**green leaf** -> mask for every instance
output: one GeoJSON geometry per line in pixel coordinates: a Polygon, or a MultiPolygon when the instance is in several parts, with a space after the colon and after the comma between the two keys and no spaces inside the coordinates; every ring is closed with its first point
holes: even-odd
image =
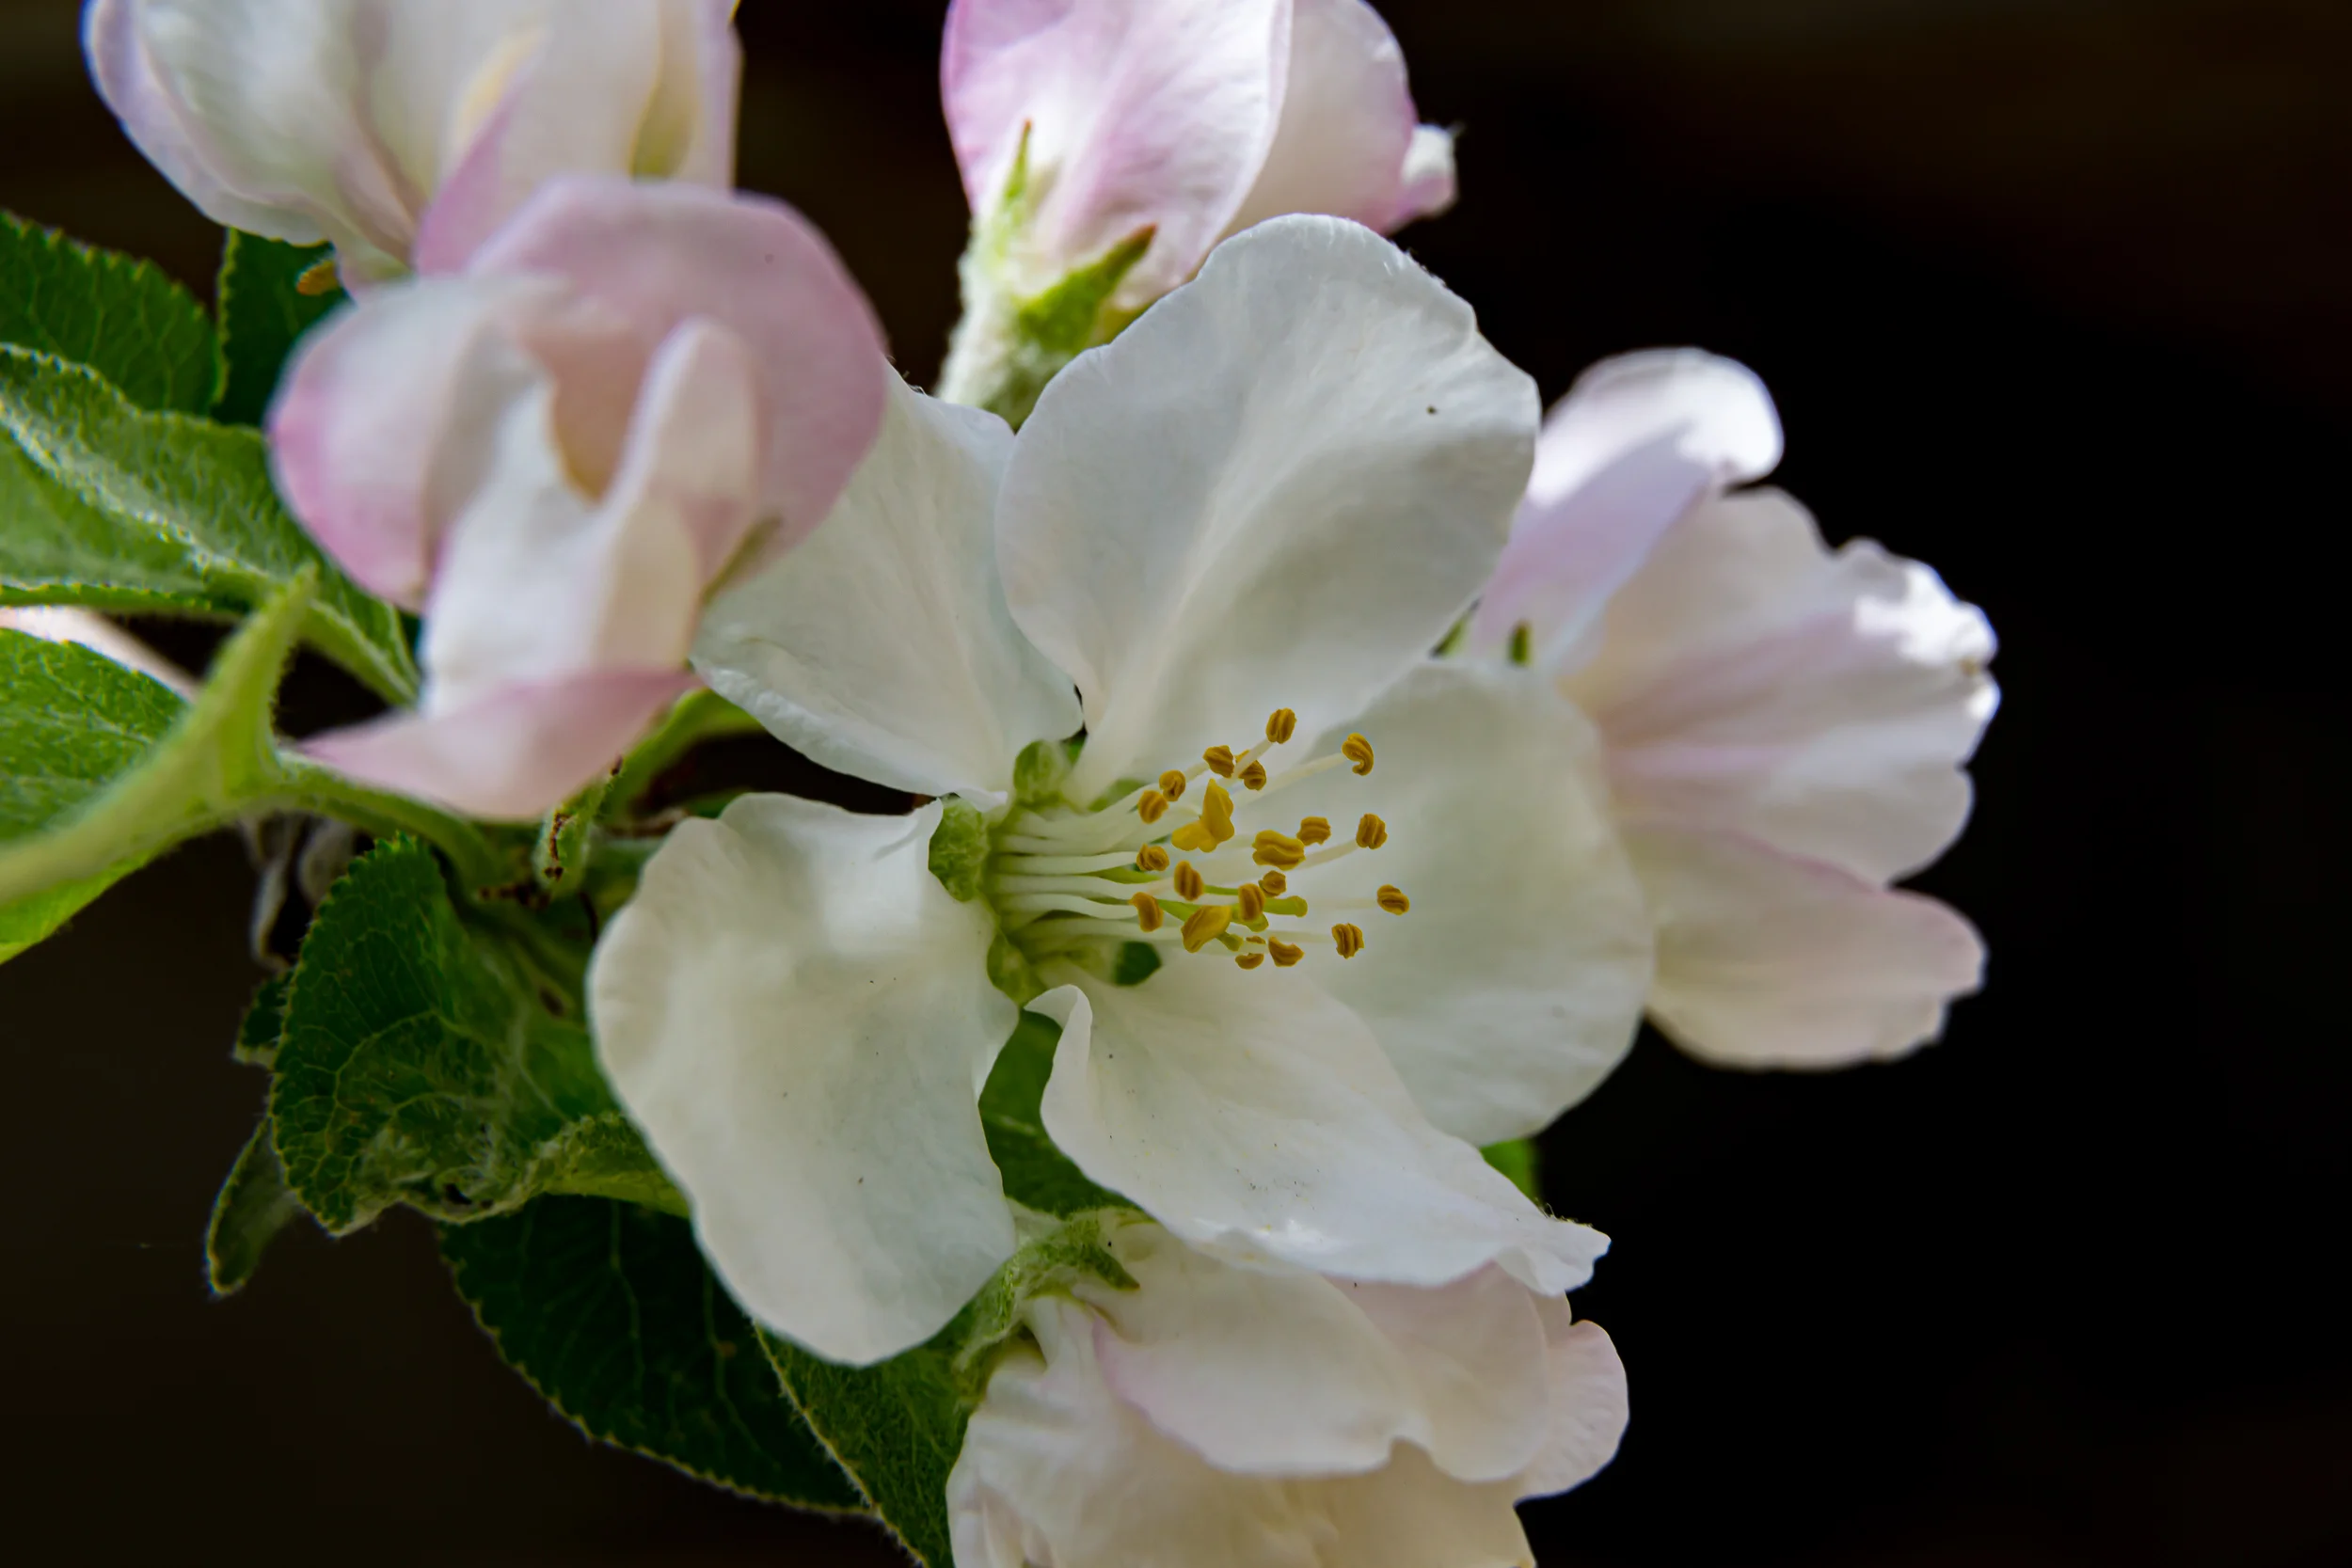
{"type": "Polygon", "coordinates": [[[205,1242],[208,1280],[215,1296],[225,1297],[241,1290],[254,1273],[268,1243],[302,1211],[285,1183],[282,1169],[270,1142],[266,1118],[246,1144],[215,1202],[205,1242]]]}
{"type": "Polygon", "coordinates": [[[286,784],[268,727],[278,678],[314,592],[314,578],[307,572],[224,645],[196,703],[183,706],[159,741],[151,733],[160,713],[153,693],[126,684],[145,677],[107,674],[81,662],[51,666],[68,708],[96,702],[87,692],[111,692],[120,703],[138,702],[117,736],[88,741],[82,767],[68,763],[56,744],[33,753],[59,759],[44,779],[36,761],[28,800],[64,803],[80,792],[36,834],[0,843],[0,910],[35,895],[117,878],[186,837],[233,819],[286,784]],[[116,769],[103,788],[90,787],[89,776],[110,762],[116,769]]]}
{"type": "Polygon", "coordinates": [[[0,212],[0,342],[87,366],[114,385],[132,403],[145,409],[202,413],[209,405],[219,372],[214,330],[202,309],[187,292],[148,261],[85,245],[0,212]]]}
{"type": "Polygon", "coordinates": [[[210,404],[213,418],[224,423],[259,426],[276,389],[285,362],[302,334],[348,298],[340,287],[310,295],[297,290],[297,280],[333,254],[329,245],[299,246],[233,230],[228,231],[216,290],[220,320],[221,382],[210,404]]]}
{"type": "Polygon", "coordinates": [[[546,1197],[511,1215],[442,1230],[442,1247],[459,1291],[501,1353],[558,1411],[592,1436],[662,1461],[696,1477],[754,1497],[831,1511],[861,1511],[862,1497],[801,1418],[761,1351],[755,1329],[710,1274],[686,1221],[618,1202],[579,1197],[546,1197]]]}
{"type": "MultiPolygon", "coordinates": [[[[114,779],[131,770],[162,741],[187,706],[178,695],[152,679],[77,644],[55,642],[0,627],[0,863],[20,843],[73,817],[114,779]]],[[[130,869],[127,863],[9,900],[0,896],[0,962],[41,940],[130,869]]]]}
{"type": "Polygon", "coordinates": [[[283,1027],[286,1001],[291,986],[291,974],[275,974],[261,982],[240,1025],[238,1037],[232,1048],[232,1059],[242,1064],[267,1069],[274,1067],[283,1027]]]}
{"type": "Polygon", "coordinates": [[[0,348],[0,603],[69,603],[119,610],[237,616],[258,609],[306,568],[318,571],[320,587],[301,629],[303,640],[395,704],[414,698],[418,677],[399,614],[338,574],[281,504],[273,487],[262,435],[173,413],[142,411],[89,370],[20,349],[0,348]]]}
{"type": "Polygon", "coordinates": [[[1048,1214],[1068,1215],[1123,1204],[1125,1200],[1090,1181],[1054,1144],[1042,1126],[1041,1104],[1060,1032],[1057,1024],[1039,1014],[1024,1011],[990,1075],[979,1102],[985,1136],[1009,1198],[1048,1214]]]}
{"type": "Polygon", "coordinates": [[[983,1394],[998,1350],[1019,1331],[1023,1306],[1037,1295],[1066,1291],[1073,1280],[1086,1276],[1128,1289],[1134,1284],[1104,1243],[1112,1215],[1089,1214],[1037,1231],[944,1331],[928,1344],[868,1369],[846,1368],[823,1361],[777,1336],[762,1332],[761,1342],[806,1419],[882,1518],[912,1554],[930,1568],[952,1568],[946,1487],[971,1414],[983,1394]]]}
{"type": "Polygon", "coordinates": [[[514,1209],[540,1192],[574,1190],[681,1205],[614,1105],[595,1063],[578,995],[580,954],[568,954],[545,937],[526,942],[524,919],[460,918],[434,856],[405,836],[381,844],[356,863],[318,911],[292,978],[275,1068],[272,1111],[276,1147],[294,1194],[332,1234],[348,1234],[397,1203],[451,1222],[477,1219],[514,1209]]]}

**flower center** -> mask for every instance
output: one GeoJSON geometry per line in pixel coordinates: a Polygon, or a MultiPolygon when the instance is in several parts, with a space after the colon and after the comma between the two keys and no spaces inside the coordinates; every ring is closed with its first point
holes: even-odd
{"type": "Polygon", "coordinates": [[[1061,804],[1026,805],[1009,814],[994,832],[982,886],[1009,939],[1032,959],[1135,942],[1152,944],[1156,953],[1218,954],[1246,970],[1295,967],[1315,948],[1350,959],[1368,944],[1358,916],[1377,911],[1400,917],[1411,907],[1405,892],[1391,883],[1368,890],[1315,874],[1313,903],[1291,880],[1386,845],[1389,828],[1377,816],[1362,814],[1348,836],[1337,836],[1327,816],[1287,815],[1308,800],[1291,791],[1339,770],[1368,776],[1375,760],[1366,737],[1352,734],[1335,752],[1271,768],[1267,760],[1292,740],[1297,720],[1289,708],[1269,716],[1262,741],[1240,752],[1211,746],[1190,768],[1170,768],[1150,783],[1122,786],[1090,810],[1061,804]]]}

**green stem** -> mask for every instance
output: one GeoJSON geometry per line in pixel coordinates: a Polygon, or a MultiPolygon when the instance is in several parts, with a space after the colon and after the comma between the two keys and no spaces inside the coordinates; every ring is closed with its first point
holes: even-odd
{"type": "Polygon", "coordinates": [[[334,817],[381,839],[404,832],[430,844],[446,854],[470,893],[511,885],[518,870],[477,826],[417,800],[371,789],[321,768],[288,760],[284,789],[274,794],[274,804],[334,817]]]}
{"type": "Polygon", "coordinates": [[[532,876],[541,888],[555,897],[580,890],[591,853],[591,832],[611,782],[611,776],[597,780],[551,811],[544,822],[532,857],[532,876]]]}
{"type": "Polygon", "coordinates": [[[680,700],[655,730],[630,752],[604,790],[605,816],[617,816],[641,800],[658,778],[695,745],[708,739],[762,732],[759,722],[750,714],[707,689],[695,690],[680,700]]]}

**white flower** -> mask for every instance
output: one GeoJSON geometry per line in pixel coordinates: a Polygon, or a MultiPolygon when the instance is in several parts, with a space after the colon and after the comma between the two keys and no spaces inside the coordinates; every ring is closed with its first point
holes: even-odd
{"type": "Polygon", "coordinates": [[[880,426],[889,375],[872,312],[822,237],[782,204],[686,185],[574,176],[552,182],[455,276],[416,278],[373,291],[305,340],[269,419],[275,473],[295,515],[353,578],[373,592],[424,615],[419,708],[310,740],[310,754],[371,784],[438,800],[479,816],[535,817],[601,774],[693,679],[684,667],[706,593],[727,572],[805,536],[829,512],[880,426]]]}
{"type": "Polygon", "coordinates": [[[1017,440],[995,418],[898,390],[875,450],[831,518],[787,562],[713,603],[694,657],[707,680],[819,762],[897,788],[961,800],[890,819],[756,796],[675,832],[596,952],[590,1000],[607,1073],[692,1203],[706,1251],[754,1314],[835,1359],[878,1359],[933,1333],[1011,1251],[1012,1232],[974,1101],[1016,1019],[991,969],[1063,1026],[1042,1112],[1054,1140],[1080,1167],[1195,1243],[1242,1248],[1365,1279],[1437,1286],[1492,1263],[1549,1293],[1584,1277],[1597,1239],[1540,1214],[1471,1147],[1536,1130],[1628,1045],[1649,970],[1638,889],[1603,816],[1589,728],[1532,673],[1425,661],[1493,566],[1533,452],[1533,388],[1477,336],[1470,311],[1385,241],[1345,221],[1294,216],[1240,236],[1119,340],[1057,377],[1017,440]],[[1137,985],[1111,978],[1140,949],[1164,961],[1137,985]],[[1049,764],[1083,722],[1087,742],[1066,776],[1049,764]]]}
{"type": "Polygon", "coordinates": [[[1964,766],[1997,705],[1992,629],[1979,610],[1954,599],[1932,570],[1860,541],[1830,552],[1808,513],[1777,490],[1729,491],[1778,463],[1781,429],[1763,386],[1740,365],[1688,350],[1630,356],[1596,366],[1550,416],[1514,537],[1473,624],[1473,643],[1492,653],[1512,647],[1549,673],[1602,734],[1615,811],[1658,926],[1657,978],[1648,1009],[1661,1029],[1692,1053],[1727,1066],[1823,1068],[1899,1055],[1940,1035],[1947,1002],[1979,987],[1984,950],[1970,926],[1945,905],[1888,886],[1935,859],[1960,833],[1972,801],[1964,766]]]}
{"type": "Polygon", "coordinates": [[[84,17],[85,45],[99,88],[142,151],[215,222],[299,244],[333,241],[345,280],[362,286],[409,270],[452,271],[543,182],[562,173],[598,173],[683,181],[723,190],[732,183],[739,51],[731,27],[732,0],[90,0],[84,17]]]}
{"type": "Polygon", "coordinates": [[[1027,1304],[1025,1322],[1035,1340],[1007,1353],[971,1420],[947,1492],[957,1568],[1533,1568],[1514,1502],[1575,1487],[1610,1462],[1628,1419],[1625,1372],[1605,1333],[1572,1320],[1565,1299],[1534,1293],[1492,1268],[1437,1291],[1358,1283],[1278,1266],[1243,1267],[1184,1248],[1159,1227],[1137,1224],[1115,1232],[1108,1244],[1137,1288],[1127,1291],[1089,1280],[1027,1304]]]}
{"type": "Polygon", "coordinates": [[[1303,212],[1346,217],[1386,231],[1451,205],[1454,189],[1451,135],[1418,123],[1400,47],[1376,11],[1359,0],[955,0],[948,12],[941,67],[946,112],[974,214],[993,213],[1021,162],[1031,210],[1009,280],[1018,292],[1035,293],[1149,228],[1152,244],[1120,285],[1117,303],[1136,309],[1189,277],[1218,240],[1273,215],[1303,212]]]}

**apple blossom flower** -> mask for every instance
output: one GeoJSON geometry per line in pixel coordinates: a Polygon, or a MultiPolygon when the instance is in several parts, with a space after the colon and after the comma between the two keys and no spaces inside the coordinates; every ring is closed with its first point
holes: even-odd
{"type": "Polygon", "coordinates": [[[1693,351],[1636,354],[1596,366],[1549,416],[1516,531],[1472,624],[1472,645],[1533,660],[1599,729],[1614,810],[1657,925],[1657,976],[1647,1010],[1662,1031],[1693,1054],[1725,1066],[1824,1068],[1900,1055],[1939,1036],[1948,1002],[1979,987],[1984,949],[1970,925],[1944,904],[1889,886],[1934,860],[1960,834],[1973,798],[1964,766],[1997,705],[1992,629],[1978,609],[1955,599],[1933,571],[1861,540],[1831,552],[1810,515],[1785,493],[1730,488],[1770,472],[1782,451],[1779,420],[1760,382],[1741,365],[1693,351]]]}
{"type": "Polygon", "coordinates": [[[1478,337],[1470,310],[1383,239],[1343,219],[1292,216],[1238,236],[1114,343],[1081,357],[1051,386],[1018,438],[995,417],[898,388],[874,451],[826,524],[790,557],[713,602],[696,647],[696,669],[780,736],[829,767],[938,800],[907,817],[860,816],[810,801],[755,795],[674,832],[596,952],[589,1005],[607,1077],[691,1203],[706,1254],[752,1314],[835,1360],[874,1360],[928,1338],[1009,1255],[1014,1228],[974,1102],[1025,1002],[1062,1026],[1042,1111],[1047,1132],[1080,1168],[1196,1244],[1238,1246],[1361,1279],[1434,1287],[1492,1264],[1549,1293],[1582,1279],[1597,1239],[1542,1214],[1472,1147],[1531,1132],[1629,1044],[1648,977],[1647,923],[1600,800],[1591,729],[1533,673],[1425,659],[1491,570],[1530,464],[1537,417],[1532,385],[1478,337]]]}
{"type": "Polygon", "coordinates": [[[879,329],[862,295],[818,233],[782,204],[685,186],[573,175],[549,183],[457,274],[387,286],[324,324],[300,351],[268,420],[278,481],[297,516],[359,584],[425,619],[419,653],[426,682],[418,709],[310,740],[310,755],[362,781],[492,817],[529,817],[555,805],[612,763],[660,709],[693,683],[684,665],[706,593],[732,567],[748,569],[821,521],[875,436],[889,375],[879,329]]]}
{"type": "Polygon", "coordinates": [[[943,101],[976,227],[964,271],[966,309],[940,395],[997,409],[1017,422],[1047,378],[1078,349],[1107,338],[1142,308],[1191,276],[1218,240],[1277,214],[1319,214],[1346,217],[1385,232],[1452,205],[1454,181],[1451,134],[1418,122],[1401,51],[1385,23],[1364,0],[955,0],[947,16],[942,64],[943,101]],[[1077,341],[1060,341],[1055,316],[1074,321],[1077,341]]]}
{"type": "Polygon", "coordinates": [[[134,142],[212,219],[296,245],[333,241],[344,281],[361,287],[410,270],[452,271],[545,181],[569,172],[673,179],[723,190],[732,183],[739,50],[732,31],[733,0],[597,0],[592,7],[549,0],[89,0],[84,18],[85,46],[98,87],[134,142]]]}
{"type": "Polygon", "coordinates": [[[1111,1561],[1137,1568],[1533,1568],[1514,1502],[1578,1486],[1612,1459],[1628,1419],[1625,1370],[1599,1327],[1573,1321],[1565,1300],[1534,1292],[1491,1267],[1438,1290],[1363,1284],[1279,1266],[1247,1266],[1184,1248],[1158,1226],[1136,1223],[1113,1231],[1106,1243],[1136,1287],[1123,1291],[1087,1277],[1025,1306],[1031,1340],[1005,1354],[970,1421],[947,1490],[956,1568],[1061,1568],[1111,1561]]]}

